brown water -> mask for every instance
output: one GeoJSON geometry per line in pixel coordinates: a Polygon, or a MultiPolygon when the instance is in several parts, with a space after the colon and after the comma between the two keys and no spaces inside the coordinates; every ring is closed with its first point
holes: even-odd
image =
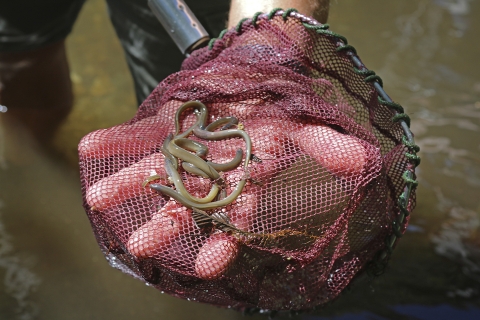
{"type": "MultiPolygon", "coordinates": [[[[480,2],[470,0],[434,0],[370,1],[333,0],[330,19],[331,29],[347,37],[367,66],[384,78],[386,92],[405,107],[413,122],[412,129],[421,148],[422,163],[419,168],[418,205],[412,216],[411,225],[395,251],[387,273],[373,281],[364,280],[329,306],[312,314],[293,317],[300,319],[322,319],[326,317],[337,319],[480,319],[480,65],[479,60],[480,2]]],[[[7,133],[0,129],[0,319],[243,319],[237,312],[173,298],[109,267],[98,248],[83,210],[76,161],[76,144],[82,136],[93,130],[114,125],[131,118],[136,110],[133,87],[121,50],[107,17],[102,0],[89,0],[85,6],[68,44],[76,95],[75,108],[56,140],[56,146],[67,162],[43,153],[21,129],[7,133]]],[[[250,319],[265,319],[263,315],[250,319]]]]}

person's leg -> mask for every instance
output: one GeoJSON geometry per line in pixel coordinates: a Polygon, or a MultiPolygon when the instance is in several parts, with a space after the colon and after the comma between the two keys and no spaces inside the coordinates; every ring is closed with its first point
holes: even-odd
{"type": "Polygon", "coordinates": [[[37,140],[43,143],[48,143],[58,127],[70,112],[73,100],[72,88],[66,54],[63,40],[39,49],[23,53],[0,53],[0,104],[7,106],[8,111],[2,115],[2,123],[10,125],[23,124],[37,140]]]}
{"type": "MultiPolygon", "coordinates": [[[[125,52],[128,64],[134,80],[138,104],[140,105],[156,86],[166,77],[179,70],[184,57],[173,41],[153,14],[147,4],[147,0],[138,1],[134,0],[107,0],[111,19],[125,52]]],[[[187,0],[187,4],[212,37],[217,37],[221,31],[225,28],[228,15],[230,0],[187,0]]]]}
{"type": "Polygon", "coordinates": [[[59,125],[69,113],[72,106],[73,98],[71,80],[65,50],[64,40],[70,32],[84,0],[75,0],[59,2],[52,0],[35,1],[34,0],[0,2],[0,104],[7,106],[8,111],[0,115],[3,124],[6,128],[20,124],[26,127],[37,140],[43,144],[48,144],[59,125]]]}

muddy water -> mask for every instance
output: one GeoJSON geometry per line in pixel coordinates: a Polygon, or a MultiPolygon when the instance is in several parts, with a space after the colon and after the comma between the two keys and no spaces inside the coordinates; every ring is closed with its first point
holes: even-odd
{"type": "MultiPolygon", "coordinates": [[[[421,148],[422,162],[418,170],[418,205],[412,217],[410,227],[395,251],[387,273],[374,280],[364,280],[329,306],[315,313],[296,317],[300,319],[480,319],[480,74],[478,34],[480,30],[480,2],[470,0],[422,0],[382,1],[335,0],[332,4],[330,22],[332,30],[346,36],[356,48],[364,63],[383,78],[387,92],[405,107],[413,122],[412,129],[421,148]]],[[[98,249],[82,207],[76,160],[76,144],[81,137],[92,130],[117,124],[131,118],[136,110],[133,88],[119,45],[109,24],[103,1],[89,0],[85,6],[68,44],[76,95],[75,108],[56,139],[56,146],[62,157],[45,154],[20,127],[14,132],[0,131],[0,319],[239,319],[244,318],[236,312],[176,299],[163,294],[109,267],[98,249]]]]}

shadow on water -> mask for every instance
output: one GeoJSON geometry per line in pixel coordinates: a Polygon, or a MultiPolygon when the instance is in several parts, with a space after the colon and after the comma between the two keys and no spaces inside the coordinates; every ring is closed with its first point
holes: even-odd
{"type": "MultiPolygon", "coordinates": [[[[346,36],[357,49],[365,64],[383,77],[387,93],[405,107],[412,119],[412,129],[421,148],[422,163],[418,172],[420,184],[417,193],[418,203],[407,232],[396,249],[386,274],[374,279],[363,278],[332,304],[311,314],[292,317],[300,319],[480,319],[480,79],[480,66],[477,62],[480,43],[474,40],[480,29],[480,3],[469,0],[412,0],[389,2],[388,8],[383,0],[361,2],[352,0],[332,1],[330,23],[332,30],[346,36]]],[[[76,161],[76,145],[81,137],[92,130],[117,124],[129,119],[136,111],[132,85],[121,50],[108,21],[102,0],[89,0],[86,5],[68,43],[76,96],[75,108],[56,139],[56,146],[67,162],[44,154],[19,127],[16,132],[0,133],[0,319],[181,319],[240,319],[244,317],[233,311],[181,300],[165,295],[109,267],[98,248],[83,210],[76,161]]],[[[250,318],[265,319],[264,315],[250,318]]]]}

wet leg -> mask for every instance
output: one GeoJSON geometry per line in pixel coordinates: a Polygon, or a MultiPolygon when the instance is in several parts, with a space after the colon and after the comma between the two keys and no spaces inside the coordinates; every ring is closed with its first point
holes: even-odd
{"type": "Polygon", "coordinates": [[[49,145],[57,129],[70,112],[73,102],[72,88],[64,41],[61,41],[32,51],[17,53],[0,53],[0,104],[7,106],[9,111],[2,113],[0,118],[7,133],[19,125],[24,126],[35,139],[42,145],[49,145]]]}

